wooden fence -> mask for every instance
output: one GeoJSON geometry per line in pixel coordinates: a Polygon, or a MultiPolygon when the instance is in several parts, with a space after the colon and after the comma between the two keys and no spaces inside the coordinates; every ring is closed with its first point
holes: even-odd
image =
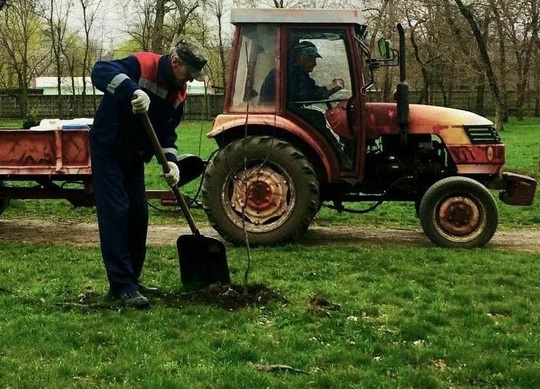
{"type": "MultiPolygon", "coordinates": [[[[86,96],[85,107],[81,106],[81,97],[79,96],[75,99],[71,96],[35,95],[29,96],[30,115],[37,118],[56,117],[66,118],[81,117],[93,117],[101,96],[86,96]],[[63,116],[58,114],[59,99],[61,100],[63,116]]],[[[185,107],[185,118],[189,120],[211,120],[222,111],[224,95],[209,95],[205,96],[193,95],[188,98],[185,107]]],[[[450,107],[476,112],[476,96],[473,91],[466,90],[453,91],[448,101],[450,107]]],[[[0,94],[0,118],[15,118],[20,117],[20,110],[16,97],[0,94]]],[[[523,106],[524,114],[530,116],[540,115],[540,97],[537,92],[532,91],[527,94],[523,106]]],[[[486,116],[493,116],[495,112],[493,101],[490,94],[486,93],[484,101],[484,112],[476,113],[486,116]]],[[[508,103],[510,115],[514,115],[517,107],[517,92],[508,92],[508,103]]],[[[443,99],[441,94],[436,92],[430,92],[430,100],[433,105],[443,105],[443,99]]],[[[369,92],[369,101],[380,101],[381,97],[380,92],[369,92]]],[[[410,91],[410,102],[414,103],[418,101],[421,92],[410,91]]]]}
{"type": "MultiPolygon", "coordinates": [[[[78,117],[93,117],[97,106],[101,100],[101,96],[86,96],[84,107],[82,107],[82,100],[80,95],[75,99],[71,96],[37,95],[29,95],[29,114],[36,118],[54,118],[59,117],[63,119],[78,117]],[[60,103],[62,106],[62,115],[59,114],[58,109],[60,103]]],[[[222,111],[224,99],[223,95],[209,95],[205,96],[193,95],[186,100],[185,107],[185,118],[189,120],[211,120],[222,111]]],[[[0,95],[0,118],[16,118],[20,117],[20,109],[18,101],[14,96],[0,95]]]]}
{"type": "MultiPolygon", "coordinates": [[[[474,91],[467,90],[452,91],[451,96],[447,96],[447,103],[448,107],[470,111],[485,116],[493,117],[495,114],[495,105],[492,97],[488,90],[486,91],[483,103],[483,112],[477,111],[476,104],[476,95],[474,91]]],[[[524,116],[540,116],[540,95],[534,91],[527,91],[525,100],[522,106],[524,116]]],[[[507,91],[508,112],[510,116],[515,116],[517,109],[517,93],[514,91],[507,91]]],[[[437,91],[429,91],[430,105],[445,106],[442,94],[437,91]]],[[[409,98],[411,104],[416,103],[421,96],[421,92],[417,91],[411,91],[409,98]]],[[[382,93],[378,92],[370,92],[368,97],[369,101],[381,101],[381,97],[382,93]]]]}

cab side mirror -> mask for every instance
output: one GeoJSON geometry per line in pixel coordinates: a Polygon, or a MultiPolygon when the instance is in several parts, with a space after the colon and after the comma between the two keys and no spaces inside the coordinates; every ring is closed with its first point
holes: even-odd
{"type": "Polygon", "coordinates": [[[384,66],[397,66],[399,63],[399,54],[397,50],[393,49],[389,40],[385,38],[380,38],[377,42],[380,58],[374,59],[369,58],[368,62],[371,69],[375,69],[384,66]]]}
{"type": "Polygon", "coordinates": [[[393,54],[389,40],[384,38],[380,38],[378,41],[378,46],[379,52],[382,58],[387,59],[392,59],[392,54],[393,54]]]}

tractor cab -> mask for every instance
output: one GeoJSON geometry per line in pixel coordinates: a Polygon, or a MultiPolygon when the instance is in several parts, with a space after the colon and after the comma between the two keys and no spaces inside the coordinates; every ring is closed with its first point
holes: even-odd
{"type": "Polygon", "coordinates": [[[279,132],[286,137],[305,144],[307,148],[315,150],[324,165],[327,177],[358,176],[362,166],[361,150],[364,143],[361,119],[361,112],[365,104],[365,84],[362,71],[361,52],[366,26],[363,15],[353,10],[321,10],[317,12],[302,10],[266,10],[262,15],[258,9],[233,9],[231,17],[232,23],[236,25],[236,30],[229,81],[232,85],[227,91],[224,113],[217,118],[212,136],[239,126],[238,115],[242,115],[240,122],[257,126],[258,131],[279,132]]]}

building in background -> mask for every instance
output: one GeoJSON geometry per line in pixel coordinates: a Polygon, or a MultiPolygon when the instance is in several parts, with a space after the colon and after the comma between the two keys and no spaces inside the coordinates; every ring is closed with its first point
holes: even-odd
{"type": "MultiPolygon", "coordinates": [[[[81,95],[83,90],[83,77],[63,77],[60,79],[61,87],[61,94],[65,96],[70,95],[81,95]],[[76,93],[72,93],[74,89],[76,93]]],[[[58,81],[57,77],[38,77],[33,80],[32,88],[40,90],[43,90],[43,95],[58,95],[58,81]]],[[[198,95],[215,94],[215,91],[211,83],[212,82],[207,82],[208,87],[205,87],[205,82],[195,80],[192,82],[188,82],[188,95],[198,95]]],[[[90,77],[86,77],[86,95],[103,95],[103,93],[97,89],[93,88],[90,77]]]]}
{"type": "MultiPolygon", "coordinates": [[[[61,89],[61,95],[81,95],[83,90],[83,77],[60,77],[61,89]],[[75,90],[75,93],[72,91],[75,90]]],[[[33,81],[32,88],[43,90],[43,95],[58,95],[58,77],[36,77],[33,81]]],[[[85,94],[88,95],[102,95],[102,92],[93,88],[90,77],[86,77],[85,94]]]]}

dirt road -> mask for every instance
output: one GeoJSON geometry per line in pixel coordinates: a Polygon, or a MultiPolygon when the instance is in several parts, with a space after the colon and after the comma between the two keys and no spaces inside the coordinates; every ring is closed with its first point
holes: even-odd
{"type": "MultiPolygon", "coordinates": [[[[407,245],[419,247],[435,247],[420,229],[411,229],[368,227],[363,226],[355,227],[326,227],[312,226],[304,236],[297,242],[307,246],[349,244],[372,245],[407,245]]],[[[99,244],[99,239],[97,225],[92,223],[64,223],[36,220],[0,220],[0,237],[3,242],[46,243],[61,243],[76,246],[91,246],[99,244]]],[[[487,247],[513,251],[540,252],[540,231],[518,230],[498,231],[487,247]]],[[[149,228],[148,245],[174,245],[178,235],[191,233],[187,227],[152,225],[149,228]]],[[[212,228],[200,228],[203,234],[217,237],[217,233],[212,228]]]]}

